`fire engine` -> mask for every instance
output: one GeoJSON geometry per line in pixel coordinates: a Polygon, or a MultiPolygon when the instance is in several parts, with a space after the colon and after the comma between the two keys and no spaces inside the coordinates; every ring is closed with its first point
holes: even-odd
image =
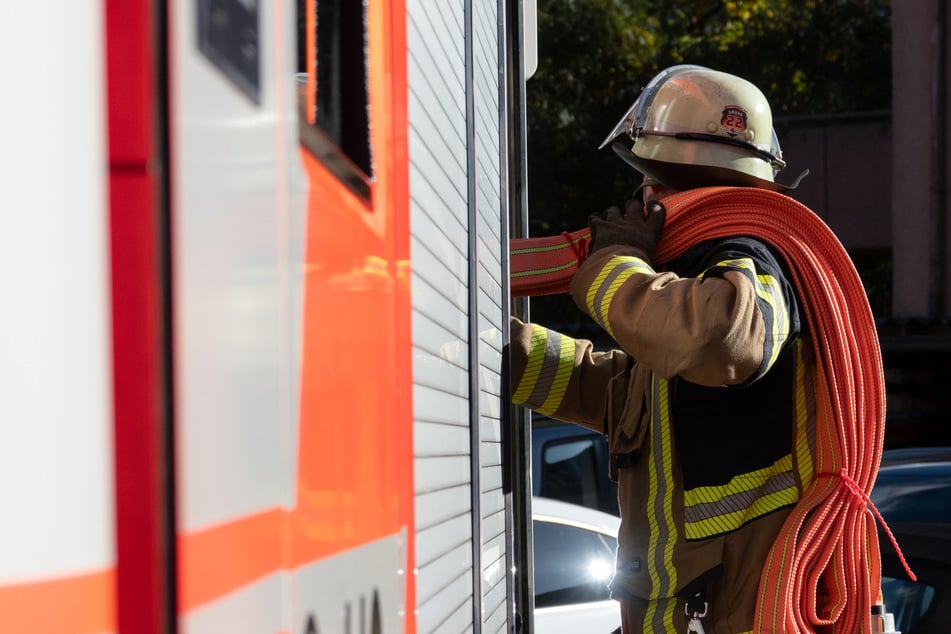
{"type": "Polygon", "coordinates": [[[5,86],[2,212],[3,340],[0,364],[0,471],[4,515],[0,545],[0,631],[7,633],[380,633],[454,631],[497,632],[531,628],[530,501],[525,474],[527,424],[507,404],[502,351],[510,311],[507,243],[524,225],[524,82],[532,64],[532,5],[525,0],[434,2],[423,0],[94,0],[71,3],[18,2],[0,21],[5,86]]]}

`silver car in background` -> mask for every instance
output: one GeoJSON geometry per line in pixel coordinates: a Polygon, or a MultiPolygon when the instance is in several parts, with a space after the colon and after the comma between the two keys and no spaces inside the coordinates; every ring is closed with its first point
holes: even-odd
{"type": "Polygon", "coordinates": [[[617,537],[620,520],[617,516],[575,504],[535,496],[532,501],[534,550],[535,630],[538,634],[609,634],[620,631],[620,615],[618,602],[610,598],[608,584],[613,576],[617,537]]]}

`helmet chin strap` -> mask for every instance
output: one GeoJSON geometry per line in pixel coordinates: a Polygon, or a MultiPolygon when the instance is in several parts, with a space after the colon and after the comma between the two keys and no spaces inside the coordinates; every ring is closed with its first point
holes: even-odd
{"type": "Polygon", "coordinates": [[[642,195],[643,196],[642,192],[645,187],[656,185],[661,185],[662,183],[656,179],[648,175],[644,175],[642,181],[636,188],[633,193],[632,199],[640,199],[643,203],[642,195]]]}
{"type": "Polygon", "coordinates": [[[634,154],[626,144],[619,141],[613,144],[612,148],[618,156],[641,174],[649,174],[660,183],[679,191],[711,186],[734,186],[753,187],[786,193],[796,188],[809,172],[806,168],[789,186],[774,181],[759,178],[745,172],[717,166],[674,163],[642,158],[634,154]]]}

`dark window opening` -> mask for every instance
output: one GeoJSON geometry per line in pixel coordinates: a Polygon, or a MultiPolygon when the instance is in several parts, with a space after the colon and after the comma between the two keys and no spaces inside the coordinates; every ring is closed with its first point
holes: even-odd
{"type": "Polygon", "coordinates": [[[200,0],[197,4],[198,43],[199,49],[233,84],[257,105],[261,103],[260,55],[259,44],[260,34],[258,0],[200,0]]]}
{"type": "Polygon", "coordinates": [[[363,196],[369,196],[368,181],[374,176],[369,134],[368,51],[366,3],[349,0],[298,0],[298,66],[301,72],[307,72],[307,39],[313,37],[315,56],[314,95],[302,94],[305,105],[308,97],[313,96],[313,111],[305,113],[306,121],[312,121],[320,134],[307,133],[302,124],[302,143],[347,185],[363,196]],[[315,33],[307,33],[306,9],[312,5],[316,16],[315,33]]]}
{"type": "Polygon", "coordinates": [[[368,134],[369,130],[366,61],[366,19],[364,3],[350,0],[322,0],[317,3],[317,90],[316,122],[369,176],[371,169],[368,134]]]}
{"type": "Polygon", "coordinates": [[[598,483],[596,478],[599,474],[593,441],[588,439],[563,442],[548,442],[543,451],[541,496],[546,497],[593,508],[599,508],[598,483]]]}

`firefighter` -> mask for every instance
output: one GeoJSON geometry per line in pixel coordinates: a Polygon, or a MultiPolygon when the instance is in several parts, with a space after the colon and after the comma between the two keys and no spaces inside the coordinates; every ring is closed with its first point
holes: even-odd
{"type": "Polygon", "coordinates": [[[708,186],[758,187],[786,193],[798,183],[782,186],[773,177],[784,165],[767,100],[758,88],[738,76],[685,64],[662,71],[646,87],[605,142],[644,177],[632,201],[588,218],[592,236],[587,258],[572,280],[571,293],[577,305],[612,337],[618,349],[596,351],[591,343],[513,318],[511,342],[512,400],[536,411],[604,433],[609,438],[611,477],[617,480],[621,522],[612,595],[620,601],[623,633],[699,632],[733,634],[752,631],[759,580],[770,547],[807,481],[814,420],[810,354],[798,299],[785,262],[768,243],[742,235],[698,244],[662,270],[651,262],[667,213],[661,199],[673,192],[708,186]]]}

